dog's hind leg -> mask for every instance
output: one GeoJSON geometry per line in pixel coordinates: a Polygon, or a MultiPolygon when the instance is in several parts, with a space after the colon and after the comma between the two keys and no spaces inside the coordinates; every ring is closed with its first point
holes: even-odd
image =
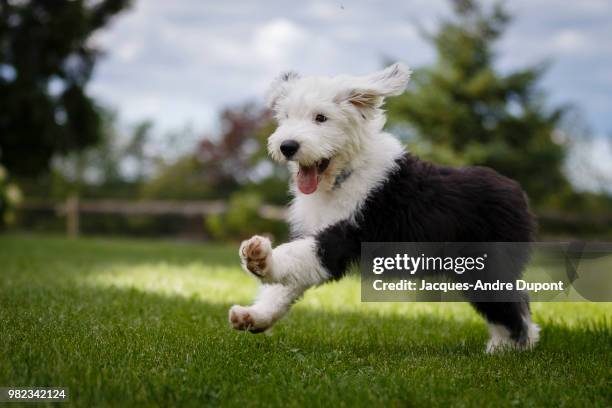
{"type": "Polygon", "coordinates": [[[478,312],[484,316],[488,323],[490,334],[490,338],[487,344],[486,351],[492,353],[509,349],[530,349],[536,344],[539,338],[539,327],[531,321],[531,316],[527,300],[513,302],[472,302],[472,304],[478,312]]]}

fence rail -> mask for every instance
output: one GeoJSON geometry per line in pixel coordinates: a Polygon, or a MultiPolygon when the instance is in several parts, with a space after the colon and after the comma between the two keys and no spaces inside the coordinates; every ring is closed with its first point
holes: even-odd
{"type": "MultiPolygon", "coordinates": [[[[113,214],[126,216],[135,215],[175,215],[187,217],[198,216],[205,216],[221,214],[227,211],[228,206],[226,202],[221,200],[207,201],[177,201],[143,200],[136,201],[107,199],[95,200],[80,200],[75,196],[71,196],[64,202],[57,202],[45,200],[30,200],[22,204],[22,208],[26,210],[38,210],[53,211],[59,216],[66,217],[66,230],[69,237],[77,237],[80,232],[80,214],[113,214]]],[[[264,218],[276,220],[284,220],[286,211],[284,207],[268,205],[262,205],[258,211],[259,215],[264,218]]]]}
{"type": "MultiPolygon", "coordinates": [[[[72,196],[63,202],[58,202],[46,200],[31,200],[23,203],[22,208],[26,210],[38,210],[53,211],[59,216],[66,217],[66,230],[68,235],[72,237],[78,236],[80,231],[80,214],[113,214],[126,216],[139,215],[174,215],[187,217],[200,216],[206,216],[224,213],[228,208],[227,202],[222,200],[206,201],[178,201],[140,200],[136,201],[107,199],[93,200],[80,200],[76,196],[72,196]]],[[[577,225],[592,225],[612,227],[612,212],[607,214],[571,213],[549,211],[537,213],[537,217],[540,223],[559,223],[577,225]]],[[[269,205],[262,205],[258,211],[259,215],[264,218],[276,220],[284,220],[287,212],[284,207],[269,205]]]]}

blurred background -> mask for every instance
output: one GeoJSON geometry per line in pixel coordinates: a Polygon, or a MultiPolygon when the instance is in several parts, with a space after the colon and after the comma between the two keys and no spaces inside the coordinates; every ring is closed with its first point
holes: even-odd
{"type": "Polygon", "coordinates": [[[302,1],[298,5],[287,2],[120,0],[0,0],[0,228],[4,230],[77,235],[139,236],[231,241],[266,232],[281,240],[287,236],[282,207],[288,202],[287,171],[269,160],[264,146],[275,125],[262,103],[267,84],[282,70],[294,69],[304,75],[365,74],[399,60],[416,70],[408,92],[387,102],[388,129],[400,137],[410,151],[426,159],[457,166],[474,164],[489,166],[523,183],[540,224],[539,239],[612,239],[612,46],[612,3],[607,0],[585,0],[560,4],[554,0],[519,0],[504,2],[461,0],[417,0],[408,2],[336,1],[302,1]]]}

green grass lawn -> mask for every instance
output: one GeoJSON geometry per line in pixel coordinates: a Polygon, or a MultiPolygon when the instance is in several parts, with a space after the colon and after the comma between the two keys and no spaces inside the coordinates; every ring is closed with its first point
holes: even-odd
{"type": "Polygon", "coordinates": [[[338,404],[348,406],[394,405],[399,406],[612,406],[612,303],[534,303],[534,320],[542,326],[542,339],[535,351],[488,356],[483,351],[487,336],[484,322],[465,304],[386,303],[360,304],[359,280],[353,278],[312,290],[270,334],[254,335],[229,329],[226,312],[233,303],[248,304],[255,292],[257,284],[239,269],[236,246],[91,239],[72,241],[59,238],[0,235],[0,386],[67,386],[73,405],[146,405],[309,406],[338,404]]]}

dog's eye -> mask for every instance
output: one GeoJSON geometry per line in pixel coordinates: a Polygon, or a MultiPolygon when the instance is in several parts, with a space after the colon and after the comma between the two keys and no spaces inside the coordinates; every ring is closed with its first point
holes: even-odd
{"type": "Polygon", "coordinates": [[[315,121],[321,123],[327,121],[327,117],[325,115],[321,114],[317,114],[315,118],[315,121]]]}

